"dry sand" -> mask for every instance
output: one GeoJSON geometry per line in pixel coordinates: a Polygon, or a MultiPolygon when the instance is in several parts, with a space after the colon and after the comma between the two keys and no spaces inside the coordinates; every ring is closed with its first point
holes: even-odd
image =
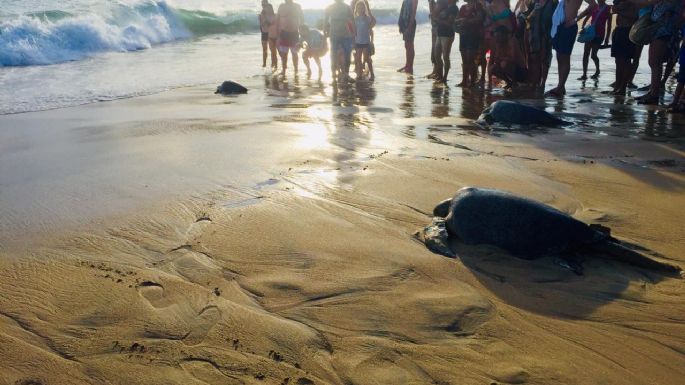
{"type": "Polygon", "coordinates": [[[685,378],[685,282],[602,259],[588,259],[583,277],[554,265],[552,258],[524,262],[493,248],[459,246],[456,260],[433,254],[414,238],[436,203],[466,185],[501,188],[546,202],[583,220],[611,226],[615,236],[640,246],[655,258],[685,266],[685,163],[677,123],[659,127],[676,138],[640,140],[645,131],[625,129],[628,135],[600,135],[579,123],[574,131],[496,134],[475,129],[468,119],[451,117],[436,104],[414,102],[412,84],[392,97],[330,104],[328,87],[306,94],[311,84],[276,89],[265,78],[271,98],[258,94],[218,109],[226,99],[215,99],[205,88],[176,91],[146,98],[5,118],[18,128],[5,134],[5,181],[13,193],[0,196],[5,216],[0,239],[0,384],[503,384],[677,384],[685,378]],[[52,163],[53,172],[37,173],[6,161],[31,158],[24,151],[44,154],[37,162],[52,163]],[[59,161],[76,151],[87,166],[81,174],[59,161]],[[48,210],[28,204],[21,191],[39,195],[48,210]],[[25,136],[52,121],[53,137],[25,136]],[[139,191],[148,178],[153,178],[149,194],[139,191]],[[250,102],[271,106],[244,110],[250,102]],[[97,180],[101,172],[111,184],[97,180]],[[56,148],[54,158],[45,148],[56,148]]]}

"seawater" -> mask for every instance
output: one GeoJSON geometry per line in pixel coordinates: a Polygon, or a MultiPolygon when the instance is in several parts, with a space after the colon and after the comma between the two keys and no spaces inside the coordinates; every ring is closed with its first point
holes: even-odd
{"type": "MultiPolygon", "coordinates": [[[[0,114],[41,110],[154,93],[170,88],[206,83],[229,77],[247,76],[246,60],[262,62],[258,43],[253,36],[259,32],[257,15],[260,10],[260,0],[177,0],[173,1],[131,0],[110,1],[100,0],[51,1],[21,0],[0,0],[0,114]]],[[[400,2],[391,0],[370,1],[381,26],[396,23],[400,2]]],[[[333,1],[303,0],[299,2],[303,7],[307,24],[316,26],[322,18],[324,8],[333,1]]],[[[418,17],[423,22],[427,21],[427,11],[423,6],[418,17]]],[[[271,2],[277,8],[283,1],[276,0],[271,2]]]]}

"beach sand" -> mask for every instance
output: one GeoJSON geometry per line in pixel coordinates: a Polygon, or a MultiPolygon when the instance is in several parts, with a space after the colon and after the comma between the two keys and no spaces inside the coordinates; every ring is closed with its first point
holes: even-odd
{"type": "MultiPolygon", "coordinates": [[[[394,61],[380,57],[376,83],[334,89],[327,83],[259,75],[241,80],[252,90],[246,96],[226,98],[213,95],[212,85],[175,90],[151,96],[64,109],[0,117],[0,241],[0,384],[19,384],[676,384],[685,378],[685,281],[588,255],[584,277],[560,268],[551,257],[533,261],[518,260],[492,247],[459,245],[455,260],[431,253],[414,235],[430,222],[432,207],[466,185],[500,188],[545,202],[584,221],[612,227],[612,234],[655,258],[685,267],[685,165],[682,121],[652,108],[619,104],[596,89],[574,89],[566,101],[545,105],[575,123],[569,129],[483,130],[472,123],[484,105],[502,96],[498,90],[486,97],[394,73],[394,61]]],[[[531,104],[545,103],[522,95],[531,104]]]]}

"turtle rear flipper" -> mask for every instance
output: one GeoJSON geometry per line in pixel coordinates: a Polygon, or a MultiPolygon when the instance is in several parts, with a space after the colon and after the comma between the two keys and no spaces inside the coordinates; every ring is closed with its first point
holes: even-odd
{"type": "Polygon", "coordinates": [[[647,269],[675,275],[679,275],[682,271],[680,267],[667,263],[657,261],[646,256],[623,245],[616,241],[610,240],[598,243],[592,246],[593,249],[605,255],[610,259],[616,260],[622,262],[635,266],[647,269]]]}

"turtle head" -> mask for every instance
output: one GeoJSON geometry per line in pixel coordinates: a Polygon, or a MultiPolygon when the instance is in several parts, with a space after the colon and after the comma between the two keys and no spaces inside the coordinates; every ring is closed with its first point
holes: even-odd
{"type": "Polygon", "coordinates": [[[494,119],[492,116],[492,107],[490,106],[483,110],[476,123],[482,126],[488,126],[494,123],[494,119]]]}

